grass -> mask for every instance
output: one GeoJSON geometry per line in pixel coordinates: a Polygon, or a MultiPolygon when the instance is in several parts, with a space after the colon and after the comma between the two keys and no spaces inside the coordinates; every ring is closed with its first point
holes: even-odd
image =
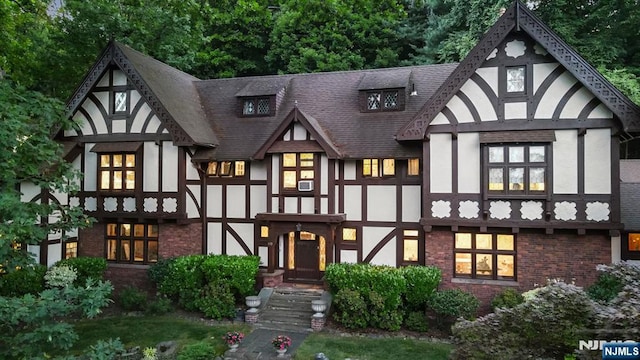
{"type": "MultiPolygon", "coordinates": [[[[247,334],[252,330],[245,324],[211,325],[198,321],[181,318],[170,314],[163,316],[117,316],[88,320],[82,320],[74,323],[75,329],[80,338],[71,350],[72,354],[78,354],[100,339],[119,338],[127,348],[137,346],[141,348],[152,347],[163,341],[173,340],[178,342],[179,347],[200,342],[207,342],[215,346],[217,354],[222,354],[227,348],[221,337],[228,331],[238,330],[247,334]]],[[[448,344],[415,339],[391,338],[374,338],[332,335],[323,333],[315,333],[309,335],[298,348],[294,357],[295,360],[303,360],[314,359],[316,353],[323,352],[329,359],[386,360],[391,357],[404,360],[421,359],[446,360],[453,347],[448,344]]]]}
{"type": "Polygon", "coordinates": [[[391,358],[407,360],[415,359],[446,360],[453,349],[452,345],[415,339],[391,338],[369,338],[350,336],[342,336],[323,334],[310,334],[297,350],[294,359],[299,360],[314,359],[314,355],[319,352],[324,353],[327,358],[332,359],[377,360],[387,360],[391,358]]]}
{"type": "Polygon", "coordinates": [[[70,352],[77,353],[86,349],[100,339],[119,338],[127,348],[137,346],[144,347],[154,347],[161,342],[171,340],[176,341],[180,347],[189,344],[205,341],[215,345],[217,353],[222,354],[227,348],[221,337],[227,332],[235,330],[247,333],[251,329],[244,325],[217,325],[213,326],[193,320],[179,318],[171,315],[163,316],[118,316],[87,320],[82,320],[74,323],[76,333],[79,335],[79,339],[70,352]]]}

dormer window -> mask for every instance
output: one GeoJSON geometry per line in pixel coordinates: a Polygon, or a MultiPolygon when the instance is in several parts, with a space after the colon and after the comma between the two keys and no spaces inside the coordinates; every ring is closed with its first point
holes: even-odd
{"type": "Polygon", "coordinates": [[[521,93],[525,91],[525,66],[519,66],[515,67],[510,67],[506,68],[506,89],[508,93],[521,93]]]}
{"type": "Polygon", "coordinates": [[[388,90],[386,91],[371,91],[367,92],[367,104],[366,109],[369,111],[382,111],[395,110],[399,108],[399,94],[398,90],[388,90]]]}
{"type": "Polygon", "coordinates": [[[272,101],[271,97],[255,97],[251,98],[242,98],[242,115],[247,117],[252,116],[268,116],[273,115],[273,110],[272,101]]]}

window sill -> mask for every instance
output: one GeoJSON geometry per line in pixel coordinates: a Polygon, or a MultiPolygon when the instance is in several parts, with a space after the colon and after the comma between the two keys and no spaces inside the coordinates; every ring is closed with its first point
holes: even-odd
{"type": "Polygon", "coordinates": [[[122,263],[108,262],[108,267],[121,268],[141,269],[147,269],[151,266],[147,264],[140,264],[126,263],[122,263]]]}
{"type": "Polygon", "coordinates": [[[509,287],[518,287],[519,285],[518,281],[504,280],[492,280],[482,279],[460,278],[452,278],[451,281],[453,283],[465,284],[486,285],[508,286],[509,287]]]}

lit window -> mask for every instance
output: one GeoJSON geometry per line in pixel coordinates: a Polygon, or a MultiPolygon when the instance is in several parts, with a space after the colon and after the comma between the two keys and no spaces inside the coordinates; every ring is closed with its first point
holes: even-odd
{"type": "Polygon", "coordinates": [[[342,231],[342,240],[345,241],[356,241],[356,229],[354,228],[343,228],[342,231]]]}
{"type": "Polygon", "coordinates": [[[212,161],[207,164],[206,174],[209,176],[228,176],[241,177],[245,175],[245,161],[237,161],[233,162],[229,161],[221,161],[223,162],[212,161]]]}
{"type": "Polygon", "coordinates": [[[486,278],[500,280],[515,280],[515,263],[516,259],[515,242],[515,236],[506,234],[486,234],[456,233],[454,241],[455,276],[459,277],[482,278],[486,278]]]}
{"type": "Polygon", "coordinates": [[[418,230],[403,230],[403,261],[408,262],[419,262],[419,241],[418,237],[419,233],[418,230]]]}
{"type": "Polygon", "coordinates": [[[420,167],[419,163],[420,165],[419,159],[415,158],[416,159],[409,159],[408,162],[408,175],[411,176],[417,176],[419,175],[420,167]]]}
{"type": "Polygon", "coordinates": [[[64,243],[65,249],[65,253],[64,257],[65,259],[74,258],[78,256],[78,242],[76,241],[67,241],[64,243]]]}
{"type": "MultiPolygon", "coordinates": [[[[282,173],[283,179],[283,187],[286,189],[298,189],[298,180],[303,180],[307,182],[315,180],[315,153],[285,153],[282,157],[283,161],[282,162],[283,169],[282,173]]],[[[311,185],[308,189],[314,189],[311,185]]]]}
{"type": "Polygon", "coordinates": [[[516,195],[525,195],[544,194],[546,191],[546,177],[547,168],[546,157],[546,146],[542,145],[492,145],[488,147],[488,167],[487,171],[488,183],[488,190],[492,193],[496,193],[516,195]]]}
{"type": "Polygon", "coordinates": [[[511,93],[518,92],[525,92],[525,66],[519,66],[517,67],[510,67],[506,69],[507,81],[507,92],[511,93]]]}
{"type": "Polygon", "coordinates": [[[99,169],[100,181],[99,180],[101,190],[134,190],[136,174],[135,169],[136,159],[135,154],[101,154],[100,157],[99,169]]]}
{"type": "Polygon", "coordinates": [[[224,161],[219,163],[220,169],[219,168],[220,176],[229,176],[231,171],[231,162],[227,161],[224,161]]]}
{"type": "Polygon", "coordinates": [[[107,260],[119,262],[146,263],[158,262],[158,225],[154,224],[108,223],[106,229],[106,238],[107,260]]]}
{"type": "Polygon", "coordinates": [[[261,235],[259,235],[263,238],[268,238],[269,236],[269,227],[267,226],[261,226],[260,229],[261,235]]]}
{"type": "Polygon", "coordinates": [[[368,177],[391,176],[395,175],[395,159],[363,159],[363,167],[362,172],[363,176],[368,177]]]}

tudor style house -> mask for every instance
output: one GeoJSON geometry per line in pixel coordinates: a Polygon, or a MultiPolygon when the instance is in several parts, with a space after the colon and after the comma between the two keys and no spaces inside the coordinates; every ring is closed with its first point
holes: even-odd
{"type": "MultiPolygon", "coordinates": [[[[355,71],[200,80],[116,42],[110,42],[68,103],[68,110],[79,125],[78,130],[61,132],[56,137],[65,147],[65,158],[84,173],[78,195],[50,194],[55,201],[77,205],[98,220],[92,228],[81,230],[65,241],[53,235],[46,246],[32,248],[46,265],[68,256],[99,256],[108,259],[111,280],[132,281],[159,258],[202,253],[260,256],[265,276],[288,282],[320,282],[327,264],[338,262],[362,262],[394,266],[435,265],[443,270],[443,287],[461,287],[487,300],[506,286],[528,289],[550,278],[564,278],[585,286],[596,278],[595,266],[639,249],[627,241],[621,216],[619,142],[640,129],[640,110],[522,4],[514,1],[462,63],[355,71]]],[[[25,184],[24,200],[32,200],[40,192],[25,184]]]]}

